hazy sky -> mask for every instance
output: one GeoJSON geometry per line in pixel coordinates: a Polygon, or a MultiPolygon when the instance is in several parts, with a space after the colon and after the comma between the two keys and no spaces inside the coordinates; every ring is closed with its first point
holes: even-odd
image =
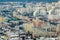
{"type": "Polygon", "coordinates": [[[38,2],[57,2],[59,0],[0,0],[0,2],[26,2],[24,1],[31,2],[35,1],[38,2]]]}

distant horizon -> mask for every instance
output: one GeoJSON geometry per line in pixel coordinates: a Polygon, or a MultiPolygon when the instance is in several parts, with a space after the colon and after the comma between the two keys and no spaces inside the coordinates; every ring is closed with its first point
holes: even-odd
{"type": "Polygon", "coordinates": [[[0,2],[58,2],[60,0],[0,0],[0,2]]]}

